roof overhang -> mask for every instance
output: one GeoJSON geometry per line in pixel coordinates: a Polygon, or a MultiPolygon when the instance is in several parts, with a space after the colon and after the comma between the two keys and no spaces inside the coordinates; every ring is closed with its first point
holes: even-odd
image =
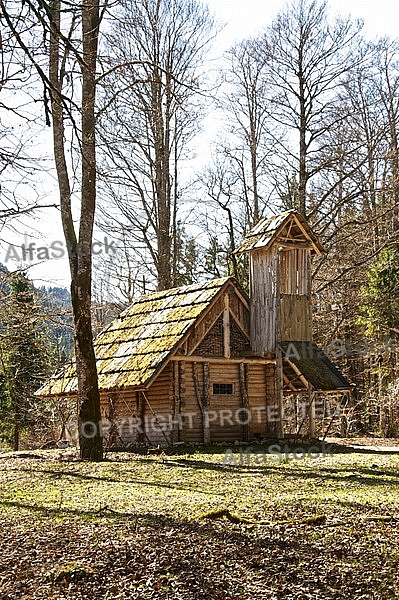
{"type": "Polygon", "coordinates": [[[282,353],[284,385],[293,392],[300,392],[310,388],[316,391],[327,393],[347,392],[352,390],[355,386],[349,382],[345,376],[323,351],[322,349],[313,342],[293,341],[279,343],[279,348],[282,353]]]}

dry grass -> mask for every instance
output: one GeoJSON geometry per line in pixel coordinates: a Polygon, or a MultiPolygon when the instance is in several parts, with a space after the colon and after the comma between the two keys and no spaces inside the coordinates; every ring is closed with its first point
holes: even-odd
{"type": "MultiPolygon", "coordinates": [[[[272,456],[253,456],[248,466],[224,466],[225,449],[215,448],[207,452],[191,449],[180,450],[179,454],[160,456],[113,454],[102,464],[80,463],[72,451],[42,451],[0,455],[0,519],[1,525],[0,600],[22,599],[122,599],[229,600],[234,598],[251,599],[359,599],[391,600],[399,597],[399,454],[388,448],[352,452],[343,444],[333,447],[333,454],[316,460],[277,460],[272,456]],[[200,518],[208,513],[220,518],[200,518]]],[[[232,448],[238,461],[238,449],[232,448]]]]}

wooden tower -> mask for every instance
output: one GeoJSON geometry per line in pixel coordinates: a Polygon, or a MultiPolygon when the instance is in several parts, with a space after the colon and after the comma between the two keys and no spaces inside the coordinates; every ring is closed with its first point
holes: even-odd
{"type": "Polygon", "coordinates": [[[262,356],[276,352],[279,342],[292,341],[302,341],[307,342],[312,340],[311,275],[311,258],[313,254],[320,254],[325,251],[318,239],[302,216],[294,211],[289,211],[261,221],[250,231],[237,252],[249,252],[251,315],[251,341],[252,351],[262,356]]]}
{"type": "MultiPolygon", "coordinates": [[[[279,414],[275,427],[275,434],[280,438],[283,434],[283,408],[284,368],[281,345],[285,342],[312,342],[311,269],[311,256],[325,252],[322,245],[303,217],[295,211],[289,211],[260,221],[250,232],[238,250],[239,253],[245,252],[249,253],[251,314],[250,325],[251,350],[258,355],[275,359],[274,380],[274,391],[279,414]]],[[[314,435],[314,403],[312,397],[312,387],[309,382],[307,390],[312,408],[310,412],[310,432],[314,435]]]]}

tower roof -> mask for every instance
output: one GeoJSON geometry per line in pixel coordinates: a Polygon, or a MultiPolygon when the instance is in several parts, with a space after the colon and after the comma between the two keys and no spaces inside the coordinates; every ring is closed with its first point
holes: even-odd
{"type": "Polygon", "coordinates": [[[289,248],[302,247],[308,247],[315,254],[320,255],[325,251],[320,241],[303,216],[296,211],[290,210],[268,218],[263,218],[247,235],[242,243],[236,251],[238,253],[250,252],[263,248],[271,247],[275,243],[289,248]]]}

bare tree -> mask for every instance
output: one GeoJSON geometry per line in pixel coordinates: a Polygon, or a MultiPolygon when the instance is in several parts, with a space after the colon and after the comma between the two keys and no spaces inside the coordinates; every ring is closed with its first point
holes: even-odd
{"type": "Polygon", "coordinates": [[[212,230],[209,220],[205,228],[208,232],[209,238],[209,245],[206,252],[209,261],[212,256],[213,270],[217,276],[218,263],[220,263],[220,249],[224,247],[228,273],[240,281],[242,273],[240,272],[239,265],[235,251],[237,246],[236,237],[240,232],[242,237],[245,227],[246,220],[242,214],[242,199],[240,195],[242,180],[235,170],[236,165],[231,165],[229,158],[220,153],[215,156],[213,164],[207,168],[201,178],[203,186],[206,192],[206,197],[200,208],[207,218],[207,211],[217,215],[212,230]]]}
{"type": "Polygon", "coordinates": [[[200,108],[198,98],[204,48],[212,35],[213,25],[208,9],[194,0],[124,0],[121,4],[117,22],[112,27],[108,37],[109,60],[115,69],[114,77],[109,79],[104,94],[105,109],[102,117],[103,167],[109,199],[115,208],[114,216],[122,221],[124,230],[131,230],[131,245],[143,255],[143,263],[149,265],[150,274],[157,282],[158,289],[168,288],[177,281],[176,262],[174,258],[178,251],[179,204],[182,193],[181,166],[190,141],[198,127],[200,108]]]}
{"type": "Polygon", "coordinates": [[[271,148],[269,144],[268,128],[270,124],[270,118],[269,99],[266,76],[266,63],[259,55],[259,45],[257,40],[251,39],[240,43],[231,49],[227,55],[229,65],[224,74],[226,93],[220,104],[230,135],[220,147],[219,151],[230,161],[230,168],[236,172],[237,176],[236,188],[240,185],[240,191],[245,207],[245,227],[250,228],[259,221],[265,207],[265,179],[271,148]]]}
{"type": "Polygon", "coordinates": [[[295,196],[295,207],[306,216],[310,213],[307,194],[310,182],[324,166],[318,159],[320,140],[331,127],[337,115],[331,109],[335,102],[337,91],[346,73],[354,67],[353,44],[360,39],[361,22],[337,18],[331,24],[327,11],[327,3],[316,0],[301,0],[292,4],[276,18],[263,37],[259,54],[266,62],[268,72],[270,100],[270,118],[276,125],[274,137],[276,162],[272,167],[279,173],[287,174],[275,184],[285,187],[288,179],[294,175],[297,182],[297,190],[295,196]]]}
{"type": "Polygon", "coordinates": [[[86,0],[77,4],[56,0],[50,4],[43,2],[38,5],[28,0],[22,4],[12,1],[0,0],[1,18],[12,33],[44,84],[44,103],[46,115],[53,128],[54,156],[59,186],[61,217],[68,253],[71,276],[71,294],[73,311],[76,367],[78,380],[80,448],[81,458],[89,460],[101,460],[103,455],[100,421],[100,404],[95,356],[93,346],[90,308],[91,304],[92,240],[96,195],[95,97],[97,82],[97,62],[99,30],[102,17],[98,0],[86,0]],[[70,170],[66,149],[67,127],[72,127],[78,141],[77,155],[80,163],[80,210],[78,231],[76,231],[72,211],[72,198],[75,172],[70,170]],[[41,27],[44,35],[37,40],[31,32],[38,34],[37,26],[41,27]]]}
{"type": "Polygon", "coordinates": [[[4,228],[12,229],[16,220],[30,215],[37,209],[53,206],[41,198],[36,190],[37,177],[46,167],[42,149],[32,143],[43,133],[44,126],[40,112],[35,107],[40,95],[40,84],[34,68],[25,55],[12,32],[4,27],[0,34],[0,174],[1,178],[0,195],[0,231],[4,228]]]}

